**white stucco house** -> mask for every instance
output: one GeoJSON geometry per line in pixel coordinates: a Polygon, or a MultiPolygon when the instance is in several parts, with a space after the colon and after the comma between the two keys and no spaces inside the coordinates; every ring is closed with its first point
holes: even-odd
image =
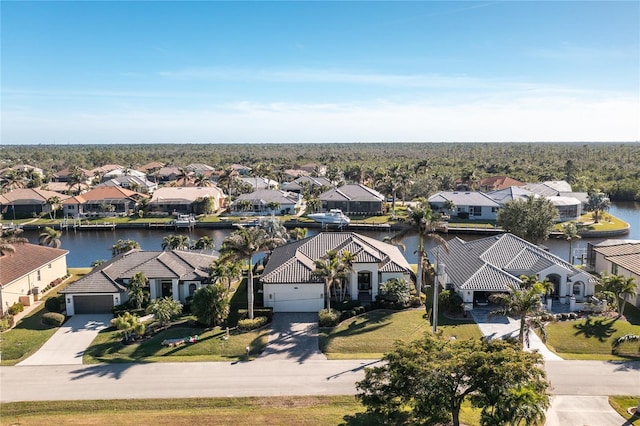
{"type": "MultiPolygon", "coordinates": [[[[588,243],[587,254],[587,269],[595,273],[614,275],[618,275],[634,278],[637,286],[640,286],[640,240],[621,240],[609,239],[596,244],[588,243]]],[[[627,298],[628,302],[640,308],[640,287],[637,287],[635,298],[627,298]]]]}
{"type": "Polygon", "coordinates": [[[142,272],[149,281],[148,291],[151,300],[166,297],[170,297],[184,304],[188,298],[198,289],[210,283],[208,268],[217,257],[185,251],[153,251],[133,250],[127,253],[119,255],[109,261],[94,268],[88,275],[73,283],[59,293],[65,294],[67,315],[90,313],[110,313],[113,307],[125,303],[128,299],[127,286],[134,274],[142,272]]]}
{"type": "Polygon", "coordinates": [[[323,257],[330,249],[338,252],[347,251],[355,256],[353,270],[344,283],[347,293],[351,299],[359,300],[364,303],[374,300],[378,294],[380,284],[392,278],[404,279],[411,283],[412,273],[411,267],[397,247],[353,232],[324,232],[314,236],[274,249],[268,259],[263,273],[260,279],[264,300],[264,306],[273,308],[274,312],[317,312],[324,308],[325,286],[323,280],[312,276],[315,266],[314,261],[323,257]]]}
{"type": "Polygon", "coordinates": [[[453,289],[463,298],[465,310],[470,310],[480,301],[486,301],[490,294],[500,292],[510,292],[510,286],[518,287],[522,283],[521,276],[537,276],[540,281],[547,279],[554,285],[552,297],[562,303],[571,304],[574,297],[574,302],[582,302],[594,294],[597,278],[587,272],[577,268],[560,258],[512,234],[507,233],[471,241],[465,241],[457,237],[448,241],[448,251],[441,247],[434,248],[434,258],[438,259],[439,265],[444,265],[445,273],[439,277],[440,286],[453,289]]]}
{"type": "Polygon", "coordinates": [[[501,205],[485,193],[473,191],[442,191],[429,197],[428,202],[433,212],[446,214],[451,216],[465,219],[488,220],[496,220],[501,205]],[[446,207],[449,203],[453,203],[454,208],[451,210],[446,207]]]}
{"type": "Polygon", "coordinates": [[[31,305],[45,287],[53,282],[62,278],[67,275],[66,250],[27,243],[13,243],[14,252],[6,251],[0,253],[0,299],[1,313],[5,314],[10,306],[19,302],[26,306],[31,305]]]}

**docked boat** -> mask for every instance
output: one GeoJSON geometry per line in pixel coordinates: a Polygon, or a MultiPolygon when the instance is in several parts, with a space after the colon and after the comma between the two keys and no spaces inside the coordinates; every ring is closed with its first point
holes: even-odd
{"type": "Polygon", "coordinates": [[[196,222],[196,219],[192,215],[180,214],[173,220],[172,224],[177,228],[193,228],[196,222]]]}
{"type": "Polygon", "coordinates": [[[350,218],[343,213],[340,209],[332,209],[328,212],[308,214],[307,217],[317,222],[324,224],[329,224],[338,225],[342,226],[350,223],[350,218]]]}

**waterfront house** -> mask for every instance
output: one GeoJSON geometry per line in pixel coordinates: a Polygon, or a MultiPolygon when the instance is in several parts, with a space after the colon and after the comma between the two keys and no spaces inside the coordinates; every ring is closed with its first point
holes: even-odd
{"type": "Polygon", "coordinates": [[[465,241],[457,237],[448,241],[448,251],[439,245],[433,251],[433,257],[438,265],[444,265],[444,273],[439,278],[440,285],[445,288],[455,290],[463,300],[465,310],[472,310],[475,304],[486,302],[492,293],[509,292],[511,286],[519,287],[522,282],[520,276],[537,276],[540,281],[547,279],[553,284],[552,297],[566,304],[582,302],[594,294],[594,289],[597,279],[593,276],[558,257],[512,234],[506,233],[471,241],[465,241]]]}
{"type": "Polygon", "coordinates": [[[346,214],[373,215],[381,214],[385,211],[383,209],[385,197],[377,191],[362,184],[348,184],[335,188],[331,189],[323,193],[318,196],[323,210],[340,209],[346,214]]]}
{"type": "Polygon", "coordinates": [[[67,199],[63,201],[64,215],[70,217],[77,217],[83,215],[102,216],[125,215],[136,208],[143,199],[149,196],[116,186],[102,186],[90,190],[80,195],[67,199]]]}
{"type": "Polygon", "coordinates": [[[41,291],[50,284],[56,285],[67,275],[66,250],[27,243],[11,243],[16,252],[5,251],[0,253],[0,298],[1,314],[5,314],[10,306],[19,302],[26,306],[30,305],[39,298],[41,291]]]}
{"type": "Polygon", "coordinates": [[[431,208],[434,213],[440,213],[463,219],[490,220],[496,220],[501,205],[485,193],[474,191],[442,191],[429,197],[428,201],[431,208]],[[453,209],[448,208],[453,205],[453,209]]]}
{"type": "Polygon", "coordinates": [[[506,176],[494,176],[492,177],[484,178],[480,180],[478,184],[480,191],[487,192],[496,191],[504,189],[511,187],[518,187],[523,186],[526,184],[510,177],[506,176]]]}
{"type": "Polygon", "coordinates": [[[216,186],[209,186],[207,187],[163,187],[158,189],[154,192],[148,207],[152,211],[186,214],[195,213],[194,205],[199,199],[208,198],[212,199],[214,204],[214,211],[226,206],[226,196],[221,189],[216,186]]]}
{"type": "Polygon", "coordinates": [[[146,194],[152,193],[158,187],[156,183],[149,181],[143,174],[143,177],[128,175],[122,175],[104,181],[100,184],[99,184],[94,187],[111,186],[117,186],[123,188],[128,189],[146,194]]]}
{"type": "Polygon", "coordinates": [[[262,177],[257,176],[255,177],[243,177],[238,179],[243,182],[246,187],[251,188],[252,191],[268,189],[279,189],[279,183],[274,180],[262,177]]]}
{"type": "Polygon", "coordinates": [[[299,193],[303,193],[305,189],[313,192],[314,190],[323,192],[336,186],[329,180],[325,177],[300,176],[291,182],[283,184],[283,189],[293,192],[299,193]]]}
{"type": "Polygon", "coordinates": [[[210,284],[209,267],[216,257],[209,255],[184,251],[154,251],[132,250],[96,267],[88,274],[59,292],[65,295],[67,315],[94,313],[110,313],[113,307],[128,301],[128,285],[135,273],[142,273],[149,280],[147,289],[150,300],[167,297],[185,304],[188,297],[192,296],[197,289],[210,284]]]}
{"type": "Polygon", "coordinates": [[[247,194],[242,194],[235,199],[232,204],[232,211],[241,214],[276,214],[283,215],[296,213],[301,207],[302,199],[300,195],[295,193],[279,190],[267,189],[263,189],[247,194]]]}
{"type": "Polygon", "coordinates": [[[43,214],[47,214],[51,212],[52,206],[46,203],[49,198],[56,197],[63,202],[70,196],[52,191],[34,188],[20,188],[4,193],[0,199],[0,211],[3,218],[10,220],[33,217],[37,217],[43,214]]]}
{"type": "Polygon", "coordinates": [[[264,271],[260,278],[264,300],[264,306],[273,308],[274,312],[317,312],[324,308],[325,286],[324,281],[320,278],[312,276],[315,265],[314,261],[322,258],[330,249],[339,252],[347,251],[354,256],[353,270],[344,281],[342,289],[332,288],[332,294],[343,290],[349,298],[365,303],[372,301],[378,295],[380,284],[393,278],[411,281],[412,274],[411,267],[397,247],[353,232],[322,232],[312,237],[291,243],[274,249],[268,258],[264,271]]]}
{"type": "MultiPolygon", "coordinates": [[[[587,269],[592,272],[601,274],[618,275],[634,278],[637,286],[640,286],[640,240],[625,240],[609,239],[596,244],[589,242],[587,246],[587,269]]],[[[636,288],[637,295],[633,298],[627,298],[628,302],[640,308],[640,288],[636,288]]]]}

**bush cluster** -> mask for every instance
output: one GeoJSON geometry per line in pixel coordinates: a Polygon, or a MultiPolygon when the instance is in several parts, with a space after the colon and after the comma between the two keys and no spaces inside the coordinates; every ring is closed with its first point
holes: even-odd
{"type": "MultiPolygon", "coordinates": [[[[267,322],[272,322],[273,312],[272,308],[254,308],[254,318],[256,318],[260,316],[265,317],[267,318],[267,322]]],[[[242,319],[247,319],[248,317],[248,310],[246,309],[239,309],[238,311],[239,317],[242,321],[242,319]]]]}
{"type": "Polygon", "coordinates": [[[59,313],[53,312],[48,312],[42,315],[42,323],[46,325],[59,327],[63,324],[65,320],[65,316],[59,313]]]}
{"type": "Polygon", "coordinates": [[[64,299],[64,295],[57,295],[59,296],[54,296],[50,297],[45,300],[45,308],[50,312],[54,312],[58,313],[62,312],[64,305],[65,307],[64,299]]]}
{"type": "Polygon", "coordinates": [[[332,309],[322,309],[319,313],[319,327],[333,327],[337,325],[340,320],[340,312],[336,310],[332,309]]]}
{"type": "Polygon", "coordinates": [[[24,311],[24,306],[22,303],[16,302],[8,308],[8,313],[11,315],[15,315],[23,311],[24,311]]]}
{"type": "Polygon", "coordinates": [[[357,300],[348,299],[340,302],[341,301],[336,301],[332,300],[331,303],[332,309],[340,311],[348,311],[360,306],[360,302],[357,300]]]}
{"type": "Polygon", "coordinates": [[[112,310],[114,316],[118,316],[122,315],[127,312],[139,316],[144,316],[146,313],[146,308],[142,308],[138,309],[130,305],[128,301],[124,303],[113,307],[112,310]]]}
{"type": "Polygon", "coordinates": [[[14,324],[14,319],[13,315],[7,313],[7,314],[0,318],[0,332],[6,331],[7,330],[11,328],[14,324]]]}
{"type": "Polygon", "coordinates": [[[342,311],[340,315],[340,321],[343,321],[349,318],[365,313],[365,307],[361,306],[357,306],[352,309],[343,311],[342,311]]]}
{"type": "Polygon", "coordinates": [[[248,331],[256,329],[261,327],[268,323],[268,318],[265,316],[258,316],[253,319],[244,318],[238,321],[238,329],[244,331],[248,331]]]}

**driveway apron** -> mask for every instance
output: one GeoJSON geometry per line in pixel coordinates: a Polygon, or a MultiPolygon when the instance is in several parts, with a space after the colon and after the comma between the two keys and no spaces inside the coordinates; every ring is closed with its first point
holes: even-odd
{"type": "Polygon", "coordinates": [[[100,331],[109,327],[109,322],[113,316],[109,314],[89,314],[85,315],[77,315],[70,317],[43,346],[38,351],[28,358],[17,364],[18,366],[47,365],[74,365],[83,363],[82,359],[85,351],[100,331]]]}
{"type": "Polygon", "coordinates": [[[273,315],[272,330],[269,336],[267,347],[259,358],[261,360],[289,360],[301,363],[307,360],[326,360],[326,357],[319,351],[318,326],[318,313],[276,313],[273,315]]]}

